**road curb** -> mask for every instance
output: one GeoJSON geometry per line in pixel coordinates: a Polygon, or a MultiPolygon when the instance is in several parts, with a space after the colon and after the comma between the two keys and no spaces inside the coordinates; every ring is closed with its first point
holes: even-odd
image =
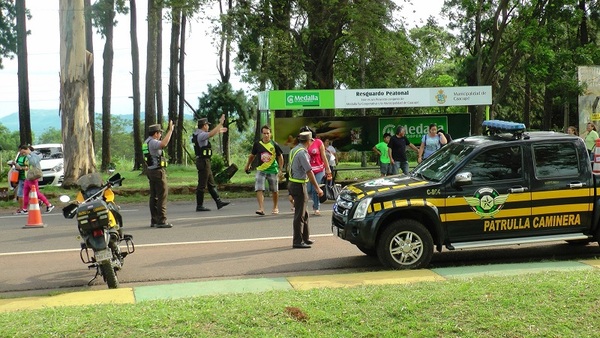
{"type": "Polygon", "coordinates": [[[414,270],[365,272],[356,273],[272,278],[251,278],[178,283],[106,290],[72,292],[58,295],[16,298],[0,299],[0,313],[66,306],[76,306],[100,304],[129,304],[153,300],[186,298],[222,294],[247,293],[252,292],[256,293],[275,290],[306,290],[318,288],[329,288],[352,287],[367,285],[404,284],[422,282],[441,281],[455,279],[468,279],[483,276],[503,276],[531,274],[553,271],[591,270],[600,268],[600,259],[593,260],[503,264],[475,266],[455,267],[414,270]]]}

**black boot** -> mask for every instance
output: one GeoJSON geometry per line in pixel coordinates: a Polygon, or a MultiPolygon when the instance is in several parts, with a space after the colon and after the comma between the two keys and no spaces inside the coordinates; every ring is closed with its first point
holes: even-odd
{"type": "Polygon", "coordinates": [[[209,211],[211,210],[203,206],[204,196],[204,191],[198,191],[197,189],[196,193],[196,197],[197,203],[196,210],[197,212],[204,211],[209,211]]]}
{"type": "Polygon", "coordinates": [[[219,209],[220,209],[230,204],[230,202],[225,202],[219,199],[216,202],[218,210],[219,209]]]}
{"type": "Polygon", "coordinates": [[[220,209],[230,204],[230,202],[225,202],[221,200],[215,187],[209,187],[208,190],[211,196],[215,201],[217,205],[217,208],[220,209]]]}

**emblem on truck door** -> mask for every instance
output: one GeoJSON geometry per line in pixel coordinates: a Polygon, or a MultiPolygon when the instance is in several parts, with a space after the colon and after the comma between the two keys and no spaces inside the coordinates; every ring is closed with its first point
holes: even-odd
{"type": "Polygon", "coordinates": [[[491,218],[501,210],[505,202],[508,198],[509,194],[500,195],[495,189],[486,187],[487,188],[481,188],[476,191],[472,197],[464,197],[466,201],[471,207],[474,212],[478,215],[483,218],[491,218]]]}

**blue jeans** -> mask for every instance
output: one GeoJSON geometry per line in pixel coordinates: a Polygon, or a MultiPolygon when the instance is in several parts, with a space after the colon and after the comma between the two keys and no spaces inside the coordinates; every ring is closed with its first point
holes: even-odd
{"type": "Polygon", "coordinates": [[[402,171],[405,175],[408,174],[409,170],[409,163],[406,161],[401,161],[403,162],[398,161],[394,161],[394,165],[392,167],[392,175],[394,175],[398,174],[400,169],[402,170],[402,171]]]}
{"type": "MultiPolygon", "coordinates": [[[[307,185],[307,191],[308,195],[312,198],[313,202],[313,210],[319,210],[320,208],[320,204],[319,197],[312,183],[308,182],[307,185]]],[[[325,171],[322,171],[318,173],[314,173],[316,180],[318,184],[321,184],[322,180],[325,175],[325,171]]]]}

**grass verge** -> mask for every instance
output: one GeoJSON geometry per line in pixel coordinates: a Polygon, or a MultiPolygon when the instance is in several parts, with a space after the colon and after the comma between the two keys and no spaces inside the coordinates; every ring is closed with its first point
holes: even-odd
{"type": "MultiPolygon", "coordinates": [[[[167,168],[167,175],[169,191],[168,201],[195,201],[195,190],[197,183],[197,172],[195,166],[186,166],[172,165],[167,168]]],[[[148,181],[146,176],[141,174],[141,171],[136,171],[120,169],[118,172],[125,178],[123,185],[114,189],[117,196],[117,202],[121,204],[126,203],[148,203],[148,181]]],[[[254,186],[255,176],[253,171],[250,175],[238,170],[229,183],[220,185],[219,189],[223,199],[230,199],[255,197],[254,186]]],[[[345,171],[339,173],[339,180],[345,184],[377,177],[379,173],[375,170],[364,170],[360,171],[345,171]]],[[[49,198],[51,203],[58,203],[58,196],[65,194],[74,199],[76,190],[53,186],[45,186],[41,191],[49,198]]],[[[0,210],[17,209],[16,201],[0,201],[0,210]]],[[[346,168],[359,168],[360,163],[344,163],[339,167],[346,168]]],[[[286,190],[285,184],[281,183],[280,189],[286,190]]],[[[104,179],[108,178],[110,174],[103,174],[104,179]]]]}
{"type": "Polygon", "coordinates": [[[109,336],[122,337],[298,337],[302,336],[317,337],[598,337],[597,323],[600,318],[600,293],[596,290],[600,282],[600,272],[596,270],[581,271],[540,273],[527,275],[500,277],[482,277],[466,280],[453,280],[402,285],[372,286],[332,289],[315,289],[307,291],[275,291],[263,293],[210,296],[166,301],[150,301],[127,305],[108,305],[56,308],[0,314],[0,337],[61,337],[70,336],[103,337],[109,336]]]}

